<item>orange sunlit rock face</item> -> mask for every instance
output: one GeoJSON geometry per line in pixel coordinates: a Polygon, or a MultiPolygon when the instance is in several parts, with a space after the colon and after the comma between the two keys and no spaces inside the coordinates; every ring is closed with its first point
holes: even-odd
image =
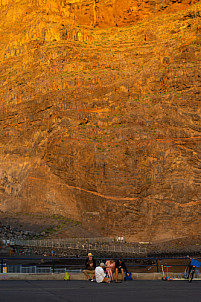
{"type": "Polygon", "coordinates": [[[129,240],[148,241],[180,237],[199,233],[201,229],[201,108],[200,46],[201,42],[201,7],[199,2],[136,1],[110,0],[88,1],[40,0],[18,1],[0,0],[0,203],[0,211],[55,213],[81,221],[89,230],[96,228],[100,234],[109,235],[123,234],[129,240]]]}

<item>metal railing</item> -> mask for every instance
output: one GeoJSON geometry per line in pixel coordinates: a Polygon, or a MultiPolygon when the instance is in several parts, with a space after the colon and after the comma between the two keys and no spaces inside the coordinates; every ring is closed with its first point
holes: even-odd
{"type": "Polygon", "coordinates": [[[31,266],[13,265],[8,265],[7,268],[7,273],[15,273],[32,274],[51,274],[55,273],[57,274],[69,272],[78,273],[82,271],[81,269],[75,269],[59,268],[54,268],[54,270],[53,271],[53,267],[49,266],[42,267],[38,266],[31,266]]]}
{"type": "Polygon", "coordinates": [[[74,238],[56,239],[51,239],[33,240],[25,240],[15,239],[10,241],[17,245],[25,245],[23,244],[38,246],[46,246],[50,247],[53,246],[57,246],[62,247],[69,244],[76,244],[78,243],[83,244],[87,243],[91,244],[98,243],[111,243],[115,241],[115,239],[111,238],[104,237],[96,238],[74,238]]]}
{"type": "Polygon", "coordinates": [[[109,238],[72,238],[70,239],[59,239],[51,240],[53,239],[41,240],[11,240],[11,245],[16,246],[42,248],[63,249],[63,250],[67,249],[91,251],[113,252],[118,253],[143,254],[144,256],[147,252],[147,247],[143,244],[133,244],[121,242],[115,242],[113,239],[109,238]]]}

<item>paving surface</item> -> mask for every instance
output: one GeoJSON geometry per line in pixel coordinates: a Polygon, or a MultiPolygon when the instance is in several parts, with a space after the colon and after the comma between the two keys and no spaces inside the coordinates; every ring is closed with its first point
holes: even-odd
{"type": "Polygon", "coordinates": [[[101,284],[85,281],[0,281],[0,302],[19,302],[31,302],[35,301],[40,302],[55,302],[64,301],[68,302],[75,301],[91,301],[95,302],[110,301],[122,301],[120,302],[129,301],[151,301],[158,302],[156,301],[173,302],[186,301],[197,302],[201,301],[201,281],[194,281],[190,284],[186,281],[174,281],[170,282],[158,281],[134,281],[118,283],[105,284],[101,284]]]}

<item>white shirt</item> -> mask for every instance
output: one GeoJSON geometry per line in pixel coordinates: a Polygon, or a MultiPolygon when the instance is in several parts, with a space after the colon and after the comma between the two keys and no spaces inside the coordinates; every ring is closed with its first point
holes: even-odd
{"type": "Polygon", "coordinates": [[[101,283],[103,280],[105,276],[105,274],[103,268],[99,266],[100,267],[96,267],[95,271],[95,275],[96,281],[97,283],[101,283]]]}

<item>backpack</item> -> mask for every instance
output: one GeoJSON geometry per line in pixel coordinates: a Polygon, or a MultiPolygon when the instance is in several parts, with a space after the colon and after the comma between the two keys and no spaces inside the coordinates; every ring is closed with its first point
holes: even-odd
{"type": "Polygon", "coordinates": [[[70,273],[68,272],[66,272],[64,278],[64,280],[70,280],[70,273]]]}
{"type": "Polygon", "coordinates": [[[129,275],[130,276],[126,275],[126,280],[133,280],[131,272],[128,273],[129,275]]]}

